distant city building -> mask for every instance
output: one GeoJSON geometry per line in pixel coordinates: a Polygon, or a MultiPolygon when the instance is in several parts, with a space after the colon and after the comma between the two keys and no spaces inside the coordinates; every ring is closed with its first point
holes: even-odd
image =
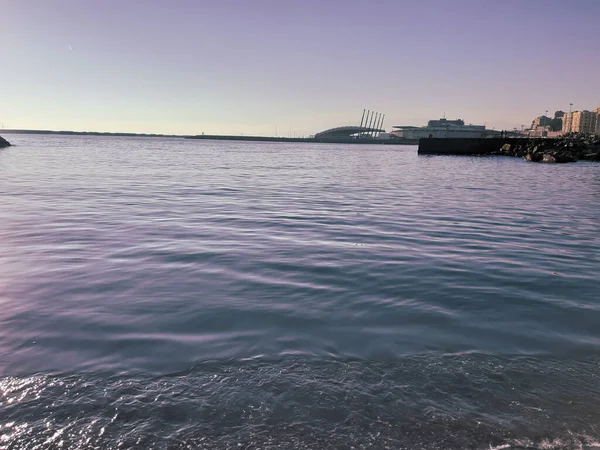
{"type": "Polygon", "coordinates": [[[562,119],[565,113],[559,110],[555,112],[553,118],[545,115],[540,116],[534,119],[530,127],[529,131],[533,132],[537,135],[540,135],[541,131],[541,127],[546,129],[546,131],[551,132],[562,131],[563,125],[563,121],[562,119]]]}
{"type": "Polygon", "coordinates": [[[495,134],[494,132],[485,129],[485,125],[466,125],[462,119],[450,120],[443,118],[438,120],[432,120],[428,121],[428,125],[424,127],[408,126],[394,126],[394,130],[391,134],[392,136],[410,139],[416,139],[432,137],[439,138],[457,138],[461,137],[468,138],[478,138],[486,136],[488,134],[495,134]]]}
{"type": "Polygon", "coordinates": [[[572,127],[575,132],[584,133],[590,133],[590,134],[595,132],[596,118],[596,113],[591,111],[585,110],[573,115],[573,123],[572,127]]]}
{"type": "Polygon", "coordinates": [[[549,132],[549,127],[545,126],[536,126],[527,131],[527,136],[530,137],[547,137],[549,132]]]}
{"type": "Polygon", "coordinates": [[[563,118],[563,124],[562,131],[565,133],[595,133],[597,117],[595,112],[584,110],[582,111],[577,111],[566,113],[563,118]]]}
{"type": "Polygon", "coordinates": [[[551,120],[550,123],[549,127],[551,131],[556,132],[560,132],[562,129],[563,125],[563,121],[562,116],[560,117],[556,117],[551,120]]]}
{"type": "Polygon", "coordinates": [[[600,136],[600,106],[592,111],[596,114],[595,128],[594,133],[598,136],[600,136]]]}
{"type": "Polygon", "coordinates": [[[560,132],[562,131],[563,123],[564,111],[560,110],[554,112],[554,117],[550,122],[549,127],[550,125],[550,131],[553,132],[560,132]]]}
{"type": "Polygon", "coordinates": [[[567,133],[571,132],[572,128],[572,118],[573,112],[568,112],[570,113],[565,113],[562,119],[562,129],[563,133],[567,133]]]}
{"type": "Polygon", "coordinates": [[[531,129],[534,130],[538,128],[539,127],[545,127],[550,125],[552,120],[551,118],[544,115],[538,117],[532,122],[531,129]]]}

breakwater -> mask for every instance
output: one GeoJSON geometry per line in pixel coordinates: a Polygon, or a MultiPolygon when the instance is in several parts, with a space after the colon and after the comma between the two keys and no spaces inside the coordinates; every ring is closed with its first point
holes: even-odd
{"type": "Polygon", "coordinates": [[[489,154],[500,149],[505,144],[516,144],[521,139],[515,138],[423,138],[419,140],[418,154],[458,155],[476,155],[489,154]]]}
{"type": "Polygon", "coordinates": [[[519,157],[531,162],[560,163],[574,162],[578,160],[595,160],[600,161],[600,137],[574,135],[555,139],[543,138],[431,138],[419,139],[418,154],[445,155],[497,155],[519,157]]]}
{"type": "Polygon", "coordinates": [[[12,145],[6,140],[0,136],[0,148],[2,148],[7,147],[12,145]]]}
{"type": "Polygon", "coordinates": [[[591,160],[600,161],[600,137],[580,136],[573,137],[570,136],[557,139],[531,139],[521,140],[515,143],[504,143],[501,148],[491,153],[493,155],[521,157],[530,162],[561,163],[575,162],[578,160],[591,160]]]}

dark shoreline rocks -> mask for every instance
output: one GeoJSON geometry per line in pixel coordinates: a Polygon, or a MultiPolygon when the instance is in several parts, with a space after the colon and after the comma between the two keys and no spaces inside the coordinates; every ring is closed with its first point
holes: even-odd
{"type": "Polygon", "coordinates": [[[3,138],[0,135],[0,148],[8,147],[12,145],[11,144],[3,138]]]}
{"type": "Polygon", "coordinates": [[[575,162],[579,160],[585,160],[600,161],[600,137],[588,135],[573,134],[555,139],[548,139],[540,138],[526,139],[516,144],[505,144],[497,151],[490,154],[497,155],[517,157],[521,157],[530,162],[555,163],[562,163],[575,162]]]}

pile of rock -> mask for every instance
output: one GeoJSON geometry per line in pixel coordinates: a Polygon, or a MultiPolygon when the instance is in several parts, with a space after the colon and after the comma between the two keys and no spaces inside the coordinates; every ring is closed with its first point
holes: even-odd
{"type": "Polygon", "coordinates": [[[521,157],[528,161],[534,162],[555,163],[562,163],[575,162],[578,160],[591,160],[600,161],[600,138],[594,136],[573,134],[556,139],[519,139],[517,143],[507,143],[503,145],[501,149],[493,154],[498,155],[521,157]]]}
{"type": "Polygon", "coordinates": [[[0,148],[2,148],[7,147],[11,145],[10,143],[0,136],[0,148]]]}

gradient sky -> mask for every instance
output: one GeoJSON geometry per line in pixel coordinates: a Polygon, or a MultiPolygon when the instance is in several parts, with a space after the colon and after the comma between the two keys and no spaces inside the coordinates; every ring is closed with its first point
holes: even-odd
{"type": "Polygon", "coordinates": [[[505,130],[530,124],[534,117],[560,109],[591,109],[600,105],[600,0],[318,0],[0,0],[2,23],[0,30],[0,122],[5,128],[141,132],[185,134],[216,133],[271,135],[312,134],[328,127],[359,123],[363,107],[386,113],[386,125],[424,125],[428,119],[446,116],[505,130]]]}

